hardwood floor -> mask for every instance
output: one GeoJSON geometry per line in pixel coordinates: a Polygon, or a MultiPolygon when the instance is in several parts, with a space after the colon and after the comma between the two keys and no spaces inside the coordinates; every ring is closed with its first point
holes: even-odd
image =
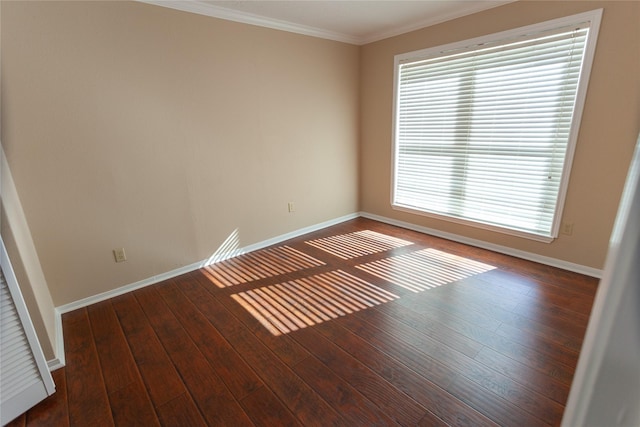
{"type": "Polygon", "coordinates": [[[560,424],[597,285],[596,279],[432,237],[360,218],[280,244],[273,248],[246,255],[63,315],[66,367],[53,372],[58,392],[10,424],[14,426],[135,426],[223,426],[285,426],[376,425],[432,426],[451,425],[486,426],[539,426],[560,424]]]}

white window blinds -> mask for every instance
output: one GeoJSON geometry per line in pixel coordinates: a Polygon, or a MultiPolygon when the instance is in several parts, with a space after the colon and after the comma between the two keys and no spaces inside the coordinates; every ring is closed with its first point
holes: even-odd
{"type": "Polygon", "coordinates": [[[591,21],[583,22],[498,41],[489,41],[449,52],[431,51],[426,54],[410,54],[396,58],[396,99],[393,206],[484,225],[489,228],[508,229],[522,235],[552,237],[558,232],[555,223],[563,189],[566,184],[576,129],[574,115],[591,21]]]}

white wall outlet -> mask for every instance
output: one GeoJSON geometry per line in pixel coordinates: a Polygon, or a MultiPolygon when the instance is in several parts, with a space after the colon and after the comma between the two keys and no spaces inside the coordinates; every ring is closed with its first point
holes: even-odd
{"type": "Polygon", "coordinates": [[[561,233],[565,235],[572,235],[573,229],[573,222],[569,221],[563,221],[561,225],[561,233]]]}
{"type": "Polygon", "coordinates": [[[118,248],[113,250],[115,261],[117,263],[126,261],[126,256],[124,248],[118,248]]]}

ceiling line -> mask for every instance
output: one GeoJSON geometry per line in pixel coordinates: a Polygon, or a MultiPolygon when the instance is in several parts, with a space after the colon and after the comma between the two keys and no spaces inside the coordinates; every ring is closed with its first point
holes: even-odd
{"type": "Polygon", "coordinates": [[[363,44],[360,38],[344,34],[313,27],[267,17],[227,8],[220,7],[196,0],[171,0],[167,1],[163,0],[135,0],[140,2],[178,10],[236,22],[253,25],[305,35],[357,45],[363,44]]]}
{"type": "Polygon", "coordinates": [[[207,16],[241,23],[279,30],[356,45],[363,45],[430,26],[507,4],[518,0],[504,0],[482,1],[468,4],[451,13],[443,15],[442,14],[389,30],[378,32],[362,37],[327,30],[311,26],[303,25],[288,21],[271,18],[247,12],[218,6],[199,0],[134,0],[139,2],[207,16]]]}

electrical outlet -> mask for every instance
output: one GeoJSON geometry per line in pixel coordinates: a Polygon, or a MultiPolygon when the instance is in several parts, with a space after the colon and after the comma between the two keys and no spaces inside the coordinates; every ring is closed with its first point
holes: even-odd
{"type": "Polygon", "coordinates": [[[572,235],[573,229],[573,222],[568,221],[564,221],[561,225],[561,233],[565,235],[572,235]]]}
{"type": "Polygon", "coordinates": [[[295,212],[295,206],[294,202],[288,202],[288,212],[290,213],[295,212]]]}
{"type": "Polygon", "coordinates": [[[115,261],[117,263],[126,261],[126,256],[124,248],[118,248],[113,250],[115,261]]]}

